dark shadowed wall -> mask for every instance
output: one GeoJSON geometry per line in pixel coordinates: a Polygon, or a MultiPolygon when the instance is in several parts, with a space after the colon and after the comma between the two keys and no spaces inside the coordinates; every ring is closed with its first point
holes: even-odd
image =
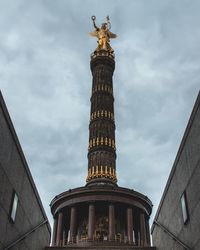
{"type": "Polygon", "coordinates": [[[38,250],[42,249],[50,243],[50,227],[39,196],[21,148],[2,96],[0,91],[0,249],[38,250]],[[16,203],[13,209],[13,213],[11,217],[13,195],[15,192],[19,200],[16,199],[16,203]]]}
{"type": "Polygon", "coordinates": [[[196,101],[184,135],[176,158],[167,183],[152,227],[153,245],[157,247],[158,250],[173,249],[191,249],[196,250],[200,249],[200,171],[200,94],[199,94],[196,101]]]}

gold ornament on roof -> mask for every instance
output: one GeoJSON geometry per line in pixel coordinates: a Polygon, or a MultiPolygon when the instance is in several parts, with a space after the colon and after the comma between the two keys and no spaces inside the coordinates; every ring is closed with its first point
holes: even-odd
{"type": "Polygon", "coordinates": [[[102,23],[101,27],[98,27],[95,22],[96,18],[97,17],[93,16],[90,18],[92,19],[95,30],[96,31],[90,32],[90,35],[98,38],[98,42],[97,40],[98,46],[95,51],[97,52],[103,50],[104,50],[112,54],[114,51],[110,45],[110,40],[111,38],[115,38],[118,36],[110,31],[111,27],[111,25],[110,21],[109,16],[107,16],[106,21],[107,22],[102,23]]]}

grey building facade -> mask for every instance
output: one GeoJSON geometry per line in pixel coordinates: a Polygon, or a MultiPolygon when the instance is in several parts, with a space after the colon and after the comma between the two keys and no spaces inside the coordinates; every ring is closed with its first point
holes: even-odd
{"type": "Polygon", "coordinates": [[[1,93],[0,91],[0,249],[3,250],[9,249],[16,250],[42,250],[47,245],[49,245],[51,232],[49,223],[32,177],[22,150],[15,131],[7,109],[1,93]]]}
{"type": "Polygon", "coordinates": [[[200,93],[199,93],[190,118],[186,129],[179,149],[173,166],[157,211],[152,228],[152,232],[153,244],[157,250],[167,250],[171,249],[178,250],[187,249],[200,250],[200,93]]]}

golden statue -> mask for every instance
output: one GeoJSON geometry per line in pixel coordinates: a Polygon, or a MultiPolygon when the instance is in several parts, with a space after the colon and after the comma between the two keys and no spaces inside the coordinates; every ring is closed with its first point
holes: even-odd
{"type": "Polygon", "coordinates": [[[98,47],[96,48],[96,52],[100,51],[101,50],[105,50],[112,54],[114,52],[111,46],[110,45],[110,38],[116,38],[117,36],[118,35],[114,34],[110,31],[111,27],[111,22],[110,24],[109,16],[107,16],[107,19],[105,23],[102,23],[102,24],[101,28],[97,27],[95,22],[96,18],[95,16],[92,16],[93,23],[95,30],[96,31],[90,32],[90,35],[98,38],[98,47]]]}

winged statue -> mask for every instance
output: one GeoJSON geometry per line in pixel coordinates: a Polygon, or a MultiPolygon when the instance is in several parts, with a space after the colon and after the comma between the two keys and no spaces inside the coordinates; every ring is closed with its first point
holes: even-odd
{"type": "Polygon", "coordinates": [[[110,31],[111,27],[111,25],[110,20],[108,15],[105,23],[102,23],[101,27],[98,27],[95,22],[96,18],[95,16],[92,16],[93,23],[95,30],[96,31],[90,32],[90,34],[91,36],[99,38],[98,39],[97,44],[98,42],[98,48],[97,46],[96,51],[105,50],[111,53],[113,53],[114,52],[111,46],[110,45],[110,38],[115,38],[118,36],[110,31]]]}

